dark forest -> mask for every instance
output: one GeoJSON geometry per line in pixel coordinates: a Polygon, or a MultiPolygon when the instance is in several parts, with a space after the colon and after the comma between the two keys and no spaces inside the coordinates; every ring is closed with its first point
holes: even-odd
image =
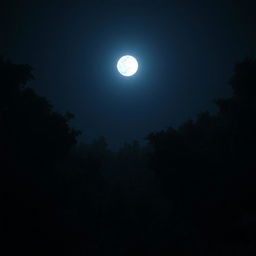
{"type": "Polygon", "coordinates": [[[144,135],[146,143],[142,145],[137,141],[126,143],[116,151],[110,150],[107,141],[103,136],[90,143],[77,142],[81,132],[70,125],[70,120],[76,117],[71,113],[60,114],[54,111],[53,105],[45,98],[38,95],[33,89],[33,69],[28,65],[16,64],[1,56],[0,63],[0,104],[1,222],[3,255],[253,255],[256,251],[256,208],[255,204],[256,188],[256,166],[255,162],[256,126],[256,60],[248,58],[235,65],[228,84],[232,90],[232,95],[228,98],[222,98],[215,101],[218,110],[214,115],[207,112],[198,113],[196,120],[188,120],[178,128],[171,127],[144,135]]]}

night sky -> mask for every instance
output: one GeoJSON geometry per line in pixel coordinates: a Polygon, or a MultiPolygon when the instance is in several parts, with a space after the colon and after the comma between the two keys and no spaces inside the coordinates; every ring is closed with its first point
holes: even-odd
{"type": "Polygon", "coordinates": [[[104,135],[112,148],[117,148],[121,143],[135,139],[141,140],[150,132],[172,126],[177,127],[189,118],[194,118],[199,111],[215,111],[213,100],[227,96],[231,93],[227,83],[232,73],[234,64],[248,56],[255,55],[255,20],[253,16],[255,5],[252,1],[238,1],[224,0],[206,1],[176,0],[170,1],[137,0],[118,1],[104,0],[84,1],[7,1],[0,10],[0,45],[1,53],[16,63],[29,64],[33,67],[36,80],[30,84],[39,94],[47,97],[58,112],[70,111],[76,115],[72,125],[83,131],[81,140],[87,142],[96,137],[104,135]],[[116,63],[120,57],[127,54],[135,56],[139,63],[139,70],[134,77],[123,77],[116,71],[116,63]]]}

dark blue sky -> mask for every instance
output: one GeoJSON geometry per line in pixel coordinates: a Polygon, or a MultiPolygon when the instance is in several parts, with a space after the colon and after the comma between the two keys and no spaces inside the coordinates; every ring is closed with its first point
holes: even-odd
{"type": "Polygon", "coordinates": [[[1,33],[0,52],[15,62],[29,64],[33,67],[36,78],[31,85],[39,94],[47,97],[53,104],[56,110],[63,112],[67,110],[73,112],[76,117],[72,124],[83,131],[82,140],[89,141],[93,138],[104,135],[113,149],[123,142],[143,138],[152,131],[163,129],[171,125],[176,127],[189,118],[194,118],[198,112],[207,110],[214,111],[213,99],[229,96],[230,91],[227,85],[234,63],[254,54],[255,34],[254,36],[255,21],[252,17],[254,5],[247,1],[233,1],[229,0],[215,1],[148,1],[140,0],[114,1],[53,1],[9,1],[1,10],[1,33]],[[115,67],[118,58],[126,54],[134,55],[139,61],[139,71],[134,77],[126,78],[119,75],[115,67]]]}

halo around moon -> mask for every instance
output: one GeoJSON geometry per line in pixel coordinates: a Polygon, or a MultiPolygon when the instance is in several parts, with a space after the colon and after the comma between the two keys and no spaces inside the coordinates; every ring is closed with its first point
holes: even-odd
{"type": "Polygon", "coordinates": [[[138,64],[137,60],[133,56],[127,55],[125,55],[118,60],[117,65],[117,69],[121,75],[126,76],[131,76],[135,74],[137,72],[138,68],[138,64]]]}

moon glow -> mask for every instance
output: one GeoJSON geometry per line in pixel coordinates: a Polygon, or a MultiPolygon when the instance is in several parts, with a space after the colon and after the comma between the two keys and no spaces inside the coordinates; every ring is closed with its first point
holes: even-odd
{"type": "Polygon", "coordinates": [[[126,76],[130,76],[134,75],[137,72],[138,68],[138,64],[137,60],[133,56],[127,55],[120,58],[117,63],[117,69],[121,75],[126,76]]]}

